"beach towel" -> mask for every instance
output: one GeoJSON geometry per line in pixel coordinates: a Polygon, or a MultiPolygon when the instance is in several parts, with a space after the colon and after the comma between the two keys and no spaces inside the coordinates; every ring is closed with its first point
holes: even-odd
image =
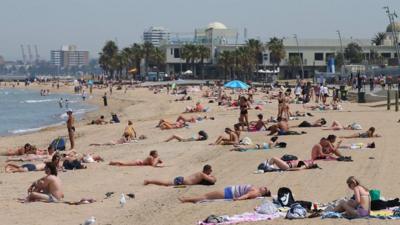
{"type": "Polygon", "coordinates": [[[230,216],[221,216],[224,220],[224,222],[218,223],[206,223],[203,221],[199,221],[198,224],[201,225],[214,225],[231,224],[235,224],[243,222],[251,222],[262,221],[271,220],[281,217],[280,213],[276,213],[272,215],[263,214],[255,213],[257,212],[254,212],[250,213],[246,213],[230,216]]]}

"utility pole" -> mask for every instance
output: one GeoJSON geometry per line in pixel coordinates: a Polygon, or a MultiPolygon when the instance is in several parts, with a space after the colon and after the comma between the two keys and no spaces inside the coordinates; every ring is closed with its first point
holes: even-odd
{"type": "Polygon", "coordinates": [[[296,39],[296,43],[297,47],[298,55],[300,59],[300,64],[302,73],[301,75],[301,79],[304,79],[304,73],[303,62],[303,58],[300,54],[299,43],[298,44],[298,39],[296,34],[294,34],[294,38],[296,39]]]}
{"type": "Polygon", "coordinates": [[[343,62],[342,62],[343,64],[341,68],[341,76],[345,75],[344,74],[345,60],[343,48],[342,39],[341,35],[340,30],[337,30],[337,31],[339,38],[340,45],[342,58],[343,62]]]}
{"type": "Polygon", "coordinates": [[[394,20],[395,16],[396,18],[398,17],[395,11],[394,10],[391,14],[389,7],[387,6],[386,6],[382,8],[386,10],[387,17],[388,16],[391,28],[391,32],[393,41],[393,44],[395,48],[397,56],[398,64],[399,66],[400,64],[400,55],[399,44],[398,40],[397,33],[400,32],[400,31],[397,31],[395,25],[394,20]]]}

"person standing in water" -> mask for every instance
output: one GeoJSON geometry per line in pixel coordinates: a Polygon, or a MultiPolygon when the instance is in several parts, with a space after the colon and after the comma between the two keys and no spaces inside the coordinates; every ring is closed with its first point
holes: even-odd
{"type": "Polygon", "coordinates": [[[65,108],[69,109],[67,108],[69,108],[69,103],[68,99],[65,99],[65,108]]]}
{"type": "Polygon", "coordinates": [[[58,101],[60,109],[61,108],[63,108],[63,98],[59,98],[61,99],[58,101]]]}
{"type": "Polygon", "coordinates": [[[70,149],[74,149],[75,144],[74,139],[75,128],[74,125],[74,120],[75,120],[72,114],[73,113],[71,109],[68,109],[67,112],[68,117],[67,122],[67,127],[70,143],[71,145],[70,149]]]}

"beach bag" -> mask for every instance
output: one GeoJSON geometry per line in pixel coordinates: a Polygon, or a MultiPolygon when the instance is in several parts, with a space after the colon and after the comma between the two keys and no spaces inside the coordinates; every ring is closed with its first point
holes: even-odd
{"type": "Polygon", "coordinates": [[[277,207],[270,201],[266,200],[264,201],[263,201],[261,205],[257,207],[256,207],[255,211],[260,214],[273,215],[277,213],[278,211],[277,207]]]}
{"type": "Polygon", "coordinates": [[[369,192],[371,199],[371,201],[378,200],[380,200],[380,190],[374,189],[370,190],[369,192]]]}
{"type": "Polygon", "coordinates": [[[214,224],[221,223],[225,221],[225,219],[221,216],[212,215],[208,216],[203,222],[204,223],[210,224],[208,223],[214,224]]]}
{"type": "Polygon", "coordinates": [[[63,167],[67,170],[82,169],[84,168],[80,161],[76,160],[71,161],[67,160],[63,162],[63,167]]]}
{"type": "Polygon", "coordinates": [[[115,123],[120,123],[120,121],[117,115],[116,114],[112,114],[112,118],[111,121],[115,123]]]}
{"type": "Polygon", "coordinates": [[[279,148],[286,148],[287,144],[286,142],[280,142],[276,144],[276,147],[279,148]]]}
{"type": "Polygon", "coordinates": [[[362,126],[360,124],[356,123],[352,123],[351,126],[352,129],[355,130],[362,130],[362,126]]]}
{"type": "Polygon", "coordinates": [[[300,204],[296,203],[294,204],[292,204],[289,211],[287,213],[285,218],[288,219],[304,219],[306,216],[307,212],[305,208],[303,208],[300,204]]]}
{"type": "Polygon", "coordinates": [[[286,154],[282,156],[281,159],[282,160],[286,162],[289,161],[297,160],[298,158],[299,157],[292,155],[286,154]]]}
{"type": "Polygon", "coordinates": [[[278,189],[277,200],[279,204],[283,207],[290,207],[293,203],[294,205],[295,201],[292,193],[290,189],[286,187],[282,187],[278,189]]]}
{"type": "Polygon", "coordinates": [[[50,145],[53,150],[55,151],[59,150],[60,151],[64,151],[66,149],[65,144],[65,140],[61,137],[57,137],[59,138],[54,139],[51,143],[50,145]]]}

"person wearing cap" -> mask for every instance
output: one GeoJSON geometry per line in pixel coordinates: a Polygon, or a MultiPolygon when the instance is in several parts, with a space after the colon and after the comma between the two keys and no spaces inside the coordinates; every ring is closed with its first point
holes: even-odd
{"type": "Polygon", "coordinates": [[[68,109],[67,112],[68,117],[67,122],[67,127],[70,143],[71,144],[70,149],[74,149],[75,146],[74,137],[75,128],[74,125],[75,120],[72,114],[73,113],[71,109],[68,109]]]}

